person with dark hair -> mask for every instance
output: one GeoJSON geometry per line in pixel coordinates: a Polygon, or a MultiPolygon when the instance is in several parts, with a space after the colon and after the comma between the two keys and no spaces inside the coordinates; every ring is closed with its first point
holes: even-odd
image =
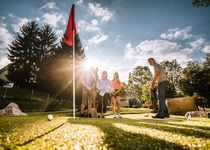
{"type": "Polygon", "coordinates": [[[96,88],[97,87],[98,94],[97,95],[98,106],[97,107],[98,117],[100,118],[104,118],[104,113],[106,113],[107,109],[108,100],[110,99],[110,94],[112,91],[112,86],[110,81],[107,77],[107,73],[108,72],[104,71],[102,73],[101,79],[98,80],[97,84],[96,88]]]}
{"type": "Polygon", "coordinates": [[[160,118],[164,119],[164,117],[169,117],[168,109],[165,102],[165,94],[167,87],[168,84],[167,77],[165,70],[160,64],[156,63],[155,59],[153,58],[149,58],[148,61],[150,65],[154,67],[154,75],[150,88],[150,90],[153,90],[155,88],[155,84],[157,80],[158,82],[158,86],[157,88],[158,92],[158,96],[159,106],[157,114],[154,116],[151,117],[156,118],[160,118]]]}

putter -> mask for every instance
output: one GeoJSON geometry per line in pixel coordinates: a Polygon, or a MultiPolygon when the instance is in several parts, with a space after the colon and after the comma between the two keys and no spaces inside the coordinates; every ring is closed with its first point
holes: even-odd
{"type": "Polygon", "coordinates": [[[149,117],[150,111],[149,109],[147,113],[144,117],[149,117]]]}

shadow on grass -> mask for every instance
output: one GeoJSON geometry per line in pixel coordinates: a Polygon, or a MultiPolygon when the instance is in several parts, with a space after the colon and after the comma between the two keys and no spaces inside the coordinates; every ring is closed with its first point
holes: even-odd
{"type": "Polygon", "coordinates": [[[173,124],[174,123],[170,121],[172,120],[166,121],[157,120],[151,119],[138,119],[138,122],[137,119],[134,123],[134,121],[128,121],[127,124],[139,127],[143,127],[160,130],[163,131],[175,133],[180,134],[186,136],[194,136],[194,137],[210,139],[210,134],[206,132],[209,131],[210,131],[210,128],[208,127],[199,127],[190,125],[173,124]]]}
{"type": "Polygon", "coordinates": [[[35,137],[34,138],[27,141],[21,144],[16,145],[19,146],[23,146],[36,140],[37,139],[38,139],[54,131],[62,126],[68,122],[64,123],[63,123],[60,125],[47,132],[45,132],[45,133],[35,137]]]}
{"type": "Polygon", "coordinates": [[[121,129],[113,125],[115,123],[121,123],[129,125],[129,121],[132,125],[137,125],[139,124],[139,120],[125,119],[101,119],[99,122],[99,119],[95,119],[81,118],[82,119],[78,119],[72,120],[74,119],[69,119],[69,122],[73,124],[83,124],[92,125],[97,127],[102,130],[105,135],[104,142],[108,147],[108,149],[117,149],[121,150],[126,149],[124,150],[131,149],[129,150],[136,149],[156,149],[160,150],[165,149],[190,149],[189,147],[177,144],[160,139],[156,138],[143,134],[128,132],[121,129]]]}

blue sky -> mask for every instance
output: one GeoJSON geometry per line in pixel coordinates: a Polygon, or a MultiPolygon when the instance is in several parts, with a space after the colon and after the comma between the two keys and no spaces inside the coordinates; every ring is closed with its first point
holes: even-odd
{"type": "Polygon", "coordinates": [[[210,52],[210,7],[206,8],[202,8],[192,7],[192,0],[182,0],[178,1],[174,0],[91,0],[40,0],[1,0],[0,11],[0,68],[9,63],[7,56],[7,45],[15,38],[20,26],[29,21],[35,20],[39,25],[49,24],[56,32],[59,40],[65,30],[71,5],[75,2],[75,15],[78,31],[84,47],[88,64],[99,67],[99,75],[102,70],[107,70],[110,79],[112,79],[114,71],[118,71],[122,81],[127,81],[129,72],[137,65],[147,65],[147,58],[154,57],[159,62],[165,60],[171,60],[176,59],[184,67],[189,60],[193,60],[202,61],[206,52],[210,52]]]}

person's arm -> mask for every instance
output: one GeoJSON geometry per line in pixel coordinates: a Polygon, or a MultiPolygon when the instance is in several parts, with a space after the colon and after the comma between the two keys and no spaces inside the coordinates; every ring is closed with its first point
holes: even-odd
{"type": "Polygon", "coordinates": [[[160,73],[158,69],[157,71],[155,71],[154,77],[151,84],[150,88],[151,90],[155,88],[155,84],[158,79],[160,75],[160,73]]]}
{"type": "Polygon", "coordinates": [[[90,87],[91,91],[95,86],[96,84],[95,83],[90,87]]]}
{"type": "Polygon", "coordinates": [[[90,87],[87,85],[86,85],[84,80],[82,80],[82,85],[88,89],[86,90],[90,90],[92,88],[90,87]]]}
{"type": "Polygon", "coordinates": [[[98,92],[100,92],[101,91],[100,86],[100,80],[98,80],[96,86],[98,92]]]}
{"type": "Polygon", "coordinates": [[[108,89],[111,94],[115,93],[114,92],[114,88],[113,90],[112,84],[110,80],[108,80],[108,89]]]}
{"type": "Polygon", "coordinates": [[[120,84],[120,89],[119,87],[118,91],[114,92],[117,94],[121,91],[123,87],[121,82],[120,84]]]}

